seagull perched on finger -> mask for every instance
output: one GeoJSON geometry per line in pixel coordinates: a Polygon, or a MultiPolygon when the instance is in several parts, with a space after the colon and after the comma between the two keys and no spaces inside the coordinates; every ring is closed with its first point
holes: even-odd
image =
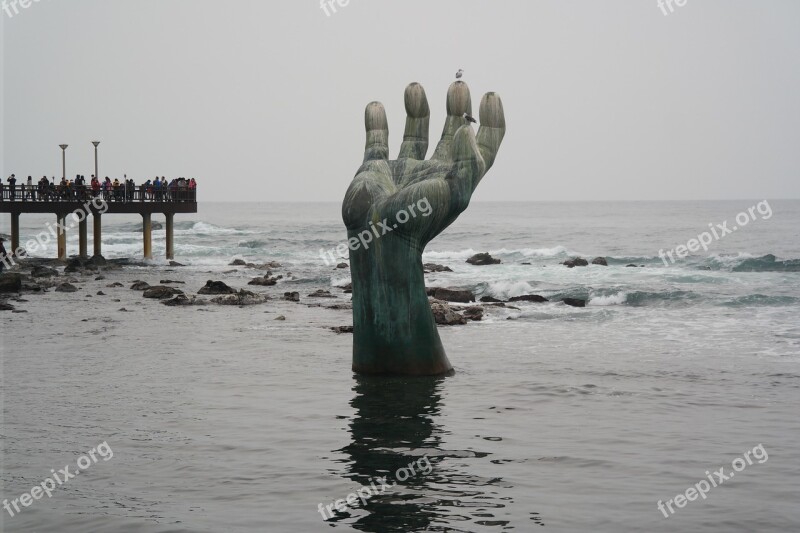
{"type": "Polygon", "coordinates": [[[456,74],[456,79],[461,79],[464,73],[463,69],[459,69],[457,73],[456,74]]]}
{"type": "Polygon", "coordinates": [[[463,118],[470,123],[474,123],[477,124],[477,120],[473,117],[467,113],[464,113],[463,118]]]}

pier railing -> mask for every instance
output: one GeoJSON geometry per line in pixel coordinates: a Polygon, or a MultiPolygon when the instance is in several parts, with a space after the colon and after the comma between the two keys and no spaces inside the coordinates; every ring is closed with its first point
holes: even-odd
{"type": "Polygon", "coordinates": [[[197,201],[196,188],[180,187],[166,187],[140,186],[130,187],[120,186],[105,190],[94,190],[89,186],[76,186],[66,187],[59,185],[52,187],[46,187],[19,185],[12,187],[3,183],[0,187],[0,202],[29,202],[33,203],[72,202],[87,202],[99,197],[109,203],[180,203],[189,202],[193,203],[197,201]]]}

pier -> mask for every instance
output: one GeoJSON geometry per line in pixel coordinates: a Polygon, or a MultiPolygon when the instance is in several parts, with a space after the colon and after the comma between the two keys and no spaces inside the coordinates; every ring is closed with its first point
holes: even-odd
{"type": "MultiPolygon", "coordinates": [[[[20,249],[20,215],[25,214],[54,214],[56,218],[58,253],[58,259],[67,260],[67,230],[73,228],[67,218],[76,213],[79,241],[79,257],[88,259],[88,219],[91,214],[93,226],[93,256],[102,256],[102,223],[104,215],[125,214],[140,214],[143,222],[143,255],[145,259],[152,259],[152,214],[163,214],[166,218],[166,259],[174,259],[174,215],[197,213],[196,189],[178,188],[163,188],[155,190],[151,187],[139,186],[126,189],[124,186],[107,192],[94,193],[89,186],[77,187],[57,194],[43,193],[35,186],[19,185],[13,187],[3,184],[0,193],[0,213],[9,213],[11,217],[11,247],[8,252],[17,256],[20,249]]],[[[42,228],[42,233],[47,233],[46,228],[42,228]]]]}

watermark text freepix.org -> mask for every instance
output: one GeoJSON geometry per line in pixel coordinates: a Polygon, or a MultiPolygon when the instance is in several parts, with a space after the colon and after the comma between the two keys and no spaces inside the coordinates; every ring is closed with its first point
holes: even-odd
{"type": "Polygon", "coordinates": [[[376,227],[375,223],[371,223],[369,228],[359,233],[358,237],[354,237],[349,239],[348,243],[343,243],[338,246],[327,251],[323,249],[320,250],[320,256],[328,267],[336,264],[337,256],[341,259],[347,258],[350,250],[356,251],[363,246],[365,250],[369,249],[371,243],[396,229],[401,225],[406,223],[412,218],[416,218],[418,214],[424,217],[428,217],[432,214],[433,210],[427,198],[422,198],[415,204],[411,204],[404,210],[399,211],[395,216],[396,223],[392,224],[388,219],[378,222],[376,227]]]}
{"type": "MultiPolygon", "coordinates": [[[[363,486],[355,492],[349,494],[346,498],[338,500],[324,507],[321,502],[318,506],[318,511],[326,521],[334,517],[334,512],[344,513],[349,508],[355,508],[360,502],[362,506],[366,505],[369,498],[382,494],[394,486],[392,483],[388,483],[386,477],[371,479],[369,486],[363,486]]],[[[407,467],[401,468],[395,473],[395,478],[401,482],[419,474],[427,475],[431,473],[433,468],[428,457],[424,457],[408,464],[407,467]]]]}
{"type": "Polygon", "coordinates": [[[682,7],[687,4],[688,0],[657,0],[658,7],[659,7],[665,16],[667,16],[675,11],[675,6],[682,7]],[[667,7],[670,10],[667,13],[667,7]]]}
{"type": "Polygon", "coordinates": [[[754,464],[753,457],[761,464],[765,463],[768,459],[768,454],[763,445],[759,444],[751,450],[746,451],[742,457],[738,457],[732,461],[731,466],[734,471],[726,474],[724,466],[712,473],[706,471],[707,480],[703,479],[682,493],[664,503],[660,499],[657,503],[657,507],[663,514],[665,518],[668,518],[677,511],[673,507],[673,503],[678,508],[682,508],[686,506],[688,502],[697,500],[698,496],[705,500],[709,491],[714,488],[733,478],[737,472],[741,472],[750,465],[754,464]]]}
{"type": "Polygon", "coordinates": [[[345,7],[350,4],[350,0],[320,0],[320,7],[325,13],[329,18],[332,14],[337,12],[336,5],[340,7],[345,7]]]}
{"type": "Polygon", "coordinates": [[[3,506],[8,513],[12,517],[21,512],[20,504],[23,507],[28,507],[36,500],[41,499],[45,493],[49,499],[54,491],[82,472],[98,462],[98,456],[105,461],[111,460],[114,454],[107,442],[104,442],[86,453],[77,459],[77,470],[70,473],[70,465],[67,465],[56,473],[56,469],[51,469],[52,476],[45,479],[40,485],[34,486],[31,490],[12,500],[4,499],[3,506]]]}
{"type": "Polygon", "coordinates": [[[742,212],[738,214],[735,218],[736,225],[728,226],[728,221],[718,224],[708,223],[710,232],[706,231],[698,235],[697,239],[690,239],[686,245],[680,245],[673,249],[665,253],[663,249],[659,250],[659,256],[667,267],[670,264],[667,259],[674,264],[676,261],[675,255],[679,259],[684,259],[688,256],[690,252],[697,252],[702,247],[703,251],[708,251],[710,244],[715,240],[719,240],[745,226],[751,221],[757,220],[756,211],[760,214],[762,220],[769,220],[773,215],[772,209],[767,200],[764,200],[742,212]]]}
{"type": "Polygon", "coordinates": [[[24,9],[28,9],[34,3],[38,3],[42,0],[2,0],[2,4],[0,6],[5,13],[9,18],[12,18],[20,13],[20,8],[24,9]]]}

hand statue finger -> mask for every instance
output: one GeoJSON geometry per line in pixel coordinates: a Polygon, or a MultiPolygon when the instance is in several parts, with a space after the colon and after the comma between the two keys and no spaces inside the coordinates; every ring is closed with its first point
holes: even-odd
{"type": "Polygon", "coordinates": [[[379,102],[373,102],[367,105],[365,112],[366,144],[364,161],[381,160],[388,160],[389,155],[388,140],[388,123],[384,106],[379,102]]]}
{"type": "Polygon", "coordinates": [[[436,160],[453,161],[452,148],[452,142],[455,135],[459,128],[469,123],[464,117],[464,114],[472,114],[472,109],[470,92],[467,84],[461,81],[456,81],[449,87],[447,97],[447,115],[442,137],[436,149],[432,158],[436,160]]]}
{"type": "Polygon", "coordinates": [[[486,172],[492,167],[506,132],[506,125],[502,101],[498,94],[491,92],[483,96],[480,106],[480,126],[477,137],[477,142],[482,156],[486,164],[486,172]]]}
{"type": "Polygon", "coordinates": [[[429,137],[430,109],[424,89],[419,83],[412,83],[405,89],[405,105],[407,116],[404,138],[398,159],[408,158],[420,160],[424,160],[428,149],[429,137]]]}

